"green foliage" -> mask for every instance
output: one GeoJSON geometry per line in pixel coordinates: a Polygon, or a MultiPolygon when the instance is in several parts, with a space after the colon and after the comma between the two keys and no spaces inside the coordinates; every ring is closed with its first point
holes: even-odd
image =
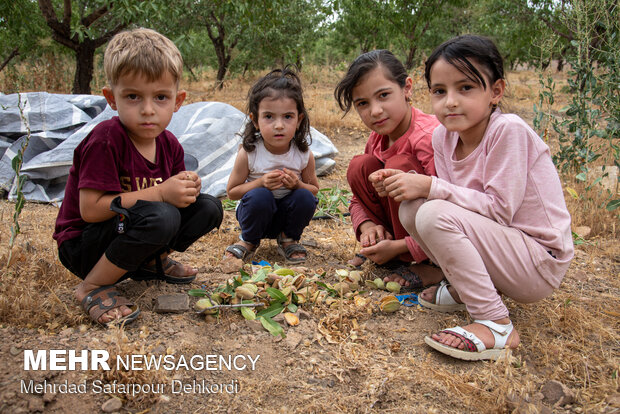
{"type": "Polygon", "coordinates": [[[337,187],[332,188],[324,188],[319,190],[317,197],[319,201],[314,217],[328,217],[342,222],[348,224],[344,217],[346,215],[342,210],[347,211],[352,194],[350,191],[341,189],[337,187]]]}
{"type": "Polygon", "coordinates": [[[239,200],[231,200],[227,198],[223,200],[222,201],[223,209],[226,211],[234,211],[236,208],[239,202],[239,200]]]}
{"type": "MultiPolygon", "coordinates": [[[[570,65],[568,85],[573,95],[568,105],[562,109],[560,116],[549,111],[554,102],[555,84],[550,76],[540,75],[541,92],[539,106],[534,106],[535,114],[534,126],[546,137],[550,127],[557,135],[560,146],[553,158],[556,165],[560,170],[578,172],[576,178],[585,183],[585,199],[591,199],[589,193],[596,188],[607,174],[604,169],[601,176],[593,177],[590,165],[600,157],[605,165],[613,164],[620,167],[620,148],[618,139],[620,135],[620,101],[618,89],[620,82],[620,51],[617,46],[620,29],[616,6],[614,0],[572,0],[570,12],[563,15],[563,22],[566,28],[571,31],[573,38],[570,43],[575,52],[567,56],[567,60],[570,65]]],[[[611,211],[618,207],[619,201],[612,198],[616,193],[608,190],[608,194],[602,206],[611,211]]]]}
{"type": "Polygon", "coordinates": [[[22,189],[27,177],[20,174],[23,161],[23,156],[29,142],[31,134],[29,123],[23,111],[23,107],[26,103],[22,103],[21,94],[18,94],[18,108],[22,122],[24,123],[27,132],[25,138],[11,164],[15,174],[15,191],[16,195],[15,206],[13,216],[13,222],[10,227],[11,235],[9,242],[9,251],[7,263],[7,267],[11,263],[12,249],[19,233],[20,235],[19,217],[25,204],[25,198],[23,194],[22,189]]]}
{"type": "Polygon", "coordinates": [[[45,25],[38,10],[37,3],[27,0],[14,0],[0,2],[0,65],[14,53],[15,60],[22,58],[31,58],[40,54],[38,44],[45,35],[45,25]]]}

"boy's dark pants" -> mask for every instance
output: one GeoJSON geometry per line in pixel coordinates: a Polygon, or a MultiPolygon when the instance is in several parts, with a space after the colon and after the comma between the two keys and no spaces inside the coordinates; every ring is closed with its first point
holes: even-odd
{"type": "Polygon", "coordinates": [[[311,192],[305,189],[297,189],[280,199],[275,199],[272,192],[263,186],[249,191],[243,196],[236,212],[236,216],[242,230],[242,240],[257,246],[262,238],[277,238],[282,231],[286,236],[295,240],[299,240],[305,227],[307,227],[314,214],[318,200],[311,192]]]}
{"type": "Polygon", "coordinates": [[[185,208],[178,208],[168,203],[139,200],[133,207],[123,210],[126,217],[122,220],[125,224],[124,233],[119,234],[119,215],[104,222],[88,224],[80,236],[63,242],[59,248],[59,257],[64,266],[83,280],[99,260],[104,253],[109,261],[128,272],[122,279],[128,278],[141,279],[136,272],[140,266],[169,250],[184,251],[202,236],[221,224],[223,213],[221,202],[216,198],[206,194],[201,194],[194,203],[185,208]]]}

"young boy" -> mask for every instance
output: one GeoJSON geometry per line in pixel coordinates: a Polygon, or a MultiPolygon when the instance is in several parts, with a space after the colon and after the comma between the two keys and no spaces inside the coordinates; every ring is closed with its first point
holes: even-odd
{"type": "Polygon", "coordinates": [[[65,197],[57,218],[54,236],[59,246],[59,259],[68,269],[82,279],[75,292],[76,298],[93,320],[103,325],[113,322],[131,322],[137,318],[139,309],[119,294],[113,285],[121,279],[159,279],[171,283],[191,283],[198,271],[166,257],[171,250],[184,251],[199,238],[221,224],[223,213],[221,202],[212,196],[200,194],[201,180],[195,172],[185,170],[183,149],[174,135],[165,129],[185,98],[186,92],[177,88],[182,74],[182,58],[177,48],[169,39],[150,29],[137,29],[117,34],[107,46],[104,57],[104,67],[109,85],[102,89],[109,106],[118,112],[118,116],[100,123],[75,149],[73,163],[66,186],[65,197]]]}

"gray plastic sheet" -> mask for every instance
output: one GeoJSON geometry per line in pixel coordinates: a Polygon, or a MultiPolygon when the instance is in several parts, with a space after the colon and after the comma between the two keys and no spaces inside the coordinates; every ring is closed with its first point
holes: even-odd
{"type": "MultiPolygon", "coordinates": [[[[0,96],[0,187],[9,192],[9,200],[15,199],[15,173],[11,165],[13,158],[17,155],[27,136],[27,127],[30,127],[30,139],[24,155],[21,173],[28,178],[22,189],[26,200],[59,204],[63,198],[66,181],[72,162],[74,149],[97,124],[116,115],[102,96],[51,94],[44,92],[21,93],[21,104],[23,116],[18,109],[18,94],[0,96]]],[[[187,168],[197,171],[202,180],[202,192],[218,197],[224,196],[227,182],[230,175],[241,139],[238,134],[246,123],[246,115],[230,105],[219,102],[200,102],[182,106],[173,116],[168,129],[176,135],[185,151],[187,168]]],[[[317,175],[325,175],[335,166],[334,156],[339,152],[330,139],[315,129],[311,127],[311,149],[316,160],[317,175]]]]}

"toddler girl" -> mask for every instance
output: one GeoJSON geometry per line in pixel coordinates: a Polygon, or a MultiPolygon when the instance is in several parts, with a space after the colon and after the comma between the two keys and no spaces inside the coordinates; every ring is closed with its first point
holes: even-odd
{"type": "Polygon", "coordinates": [[[442,125],[434,131],[433,140],[437,177],[386,172],[385,192],[397,201],[411,200],[402,203],[399,213],[404,226],[433,261],[440,266],[447,280],[421,293],[420,304],[444,312],[466,308],[474,320],[471,324],[442,331],[425,338],[426,343],[442,353],[466,360],[497,359],[519,344],[519,336],[510,319],[502,294],[522,303],[538,302],[558,288],[573,255],[573,247],[569,214],[566,207],[560,180],[552,161],[548,147],[522,119],[513,114],[504,114],[497,108],[505,89],[503,61],[494,43],[481,36],[463,35],[446,42],[435,50],[426,62],[425,75],[430,92],[433,109],[442,125]]]}
{"type": "Polygon", "coordinates": [[[312,219],[317,203],[318,181],[315,171],[315,160],[309,148],[309,120],[304,104],[300,80],[294,72],[286,68],[272,71],[261,79],[251,88],[248,98],[248,111],[251,122],[247,123],[233,169],[227,185],[228,197],[232,200],[241,200],[236,211],[236,216],[242,231],[239,242],[227,247],[225,257],[235,257],[245,260],[251,257],[263,238],[276,238],[279,252],[287,263],[301,263],[305,261],[307,253],[305,248],[298,242],[304,229],[312,219]]]}

